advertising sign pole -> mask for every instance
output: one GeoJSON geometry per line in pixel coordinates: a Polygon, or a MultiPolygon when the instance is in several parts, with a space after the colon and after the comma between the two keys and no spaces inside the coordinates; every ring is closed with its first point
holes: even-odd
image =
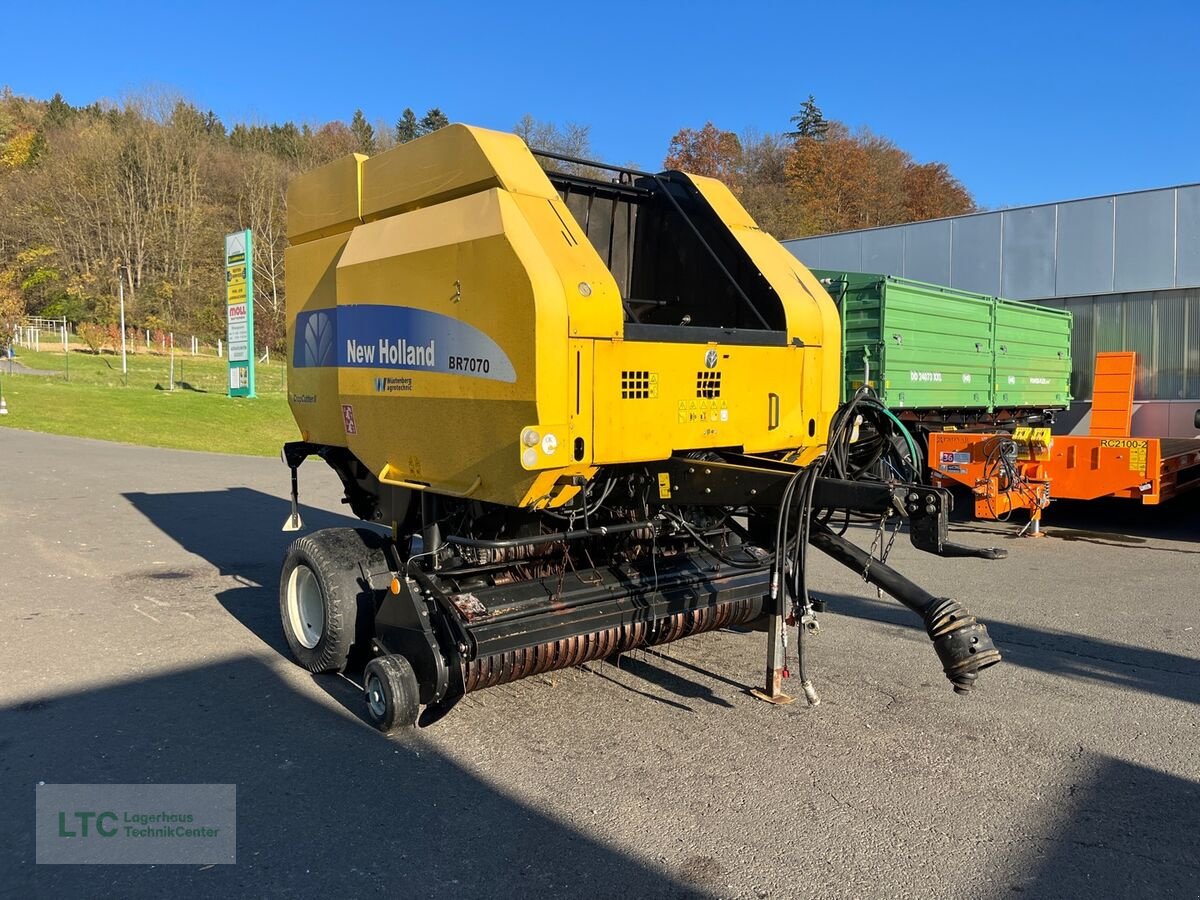
{"type": "Polygon", "coordinates": [[[227,318],[227,336],[230,397],[255,397],[255,359],[253,325],[253,251],[251,230],[246,230],[225,236],[225,251],[227,318]]]}

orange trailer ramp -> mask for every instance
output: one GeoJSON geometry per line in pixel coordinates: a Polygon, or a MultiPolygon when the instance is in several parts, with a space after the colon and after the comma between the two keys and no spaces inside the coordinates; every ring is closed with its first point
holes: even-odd
{"type": "Polygon", "coordinates": [[[1140,499],[1143,504],[1158,504],[1188,490],[1200,488],[1200,439],[1181,439],[1130,437],[1135,353],[1098,353],[1096,391],[1089,435],[1050,436],[1049,429],[1018,428],[1014,433],[941,432],[929,434],[929,464],[932,482],[940,487],[954,482],[971,488],[976,498],[975,514],[981,518],[1001,518],[1016,509],[1028,509],[1035,523],[1052,498],[1087,500],[1113,496],[1140,499]]]}

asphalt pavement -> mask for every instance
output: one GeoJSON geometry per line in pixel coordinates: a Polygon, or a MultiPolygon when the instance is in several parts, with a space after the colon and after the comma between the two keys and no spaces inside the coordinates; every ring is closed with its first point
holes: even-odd
{"type": "MultiPolygon", "coordinates": [[[[822,705],[770,706],[747,694],[761,677],[766,641],[761,633],[716,632],[610,663],[550,674],[474,694],[438,724],[398,738],[384,738],[363,721],[362,693],[350,678],[310,675],[289,661],[278,621],[277,574],[290,535],[279,532],[287,513],[287,469],[277,461],[134,447],[0,429],[0,650],[7,673],[0,692],[0,896],[777,897],[1185,897],[1200,894],[1200,615],[1200,505],[1143,510],[1129,504],[1055,505],[1043,540],[1016,539],[1013,527],[963,522],[956,539],[1010,550],[1006,561],[944,560],[915,552],[901,536],[891,563],[935,593],[956,596],[986,623],[1005,657],[967,698],[953,694],[915,617],[815,552],[810,581],[829,604],[809,653],[822,705]],[[236,783],[237,864],[215,866],[35,866],[33,810],[36,783],[236,783]]],[[[335,475],[315,460],[302,468],[303,513],[309,529],[347,524],[335,475]]]]}

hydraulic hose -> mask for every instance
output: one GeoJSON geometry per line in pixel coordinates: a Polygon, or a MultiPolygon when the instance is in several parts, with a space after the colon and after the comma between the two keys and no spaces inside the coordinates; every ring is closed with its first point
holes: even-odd
{"type": "Polygon", "coordinates": [[[813,545],[891,595],[921,618],[945,672],[956,693],[966,694],[972,689],[980,671],[1000,661],[1001,656],[988,635],[986,627],[954,599],[936,597],[822,524],[815,523],[809,539],[813,545]]]}

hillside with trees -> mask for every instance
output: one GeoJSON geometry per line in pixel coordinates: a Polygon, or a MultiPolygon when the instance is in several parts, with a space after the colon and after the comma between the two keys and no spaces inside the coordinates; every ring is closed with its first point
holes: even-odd
{"type": "Polygon", "coordinates": [[[764,229],[781,238],[842,231],[923,220],[975,211],[973,197],[942,162],[920,163],[891,141],[864,128],[853,130],[843,123],[826,119],[811,94],[791,121],[792,129],[778,134],[736,133],[721,130],[710,121],[698,130],[683,128],[671,140],[663,166],[719,178],[727,183],[764,229]]]}
{"type": "MultiPolygon", "coordinates": [[[[0,333],[23,314],[65,318],[73,324],[92,323],[93,343],[117,343],[117,287],[123,282],[129,327],[197,336],[212,343],[224,333],[222,235],[248,227],[255,233],[256,342],[279,350],[284,338],[286,185],[291,176],[351,152],[376,153],[444,127],[449,121],[442,109],[404,110],[396,122],[371,121],[358,109],[347,123],[224,123],[214,114],[173,95],[141,96],[124,102],[71,106],[58,95],[47,101],[24,98],[5,90],[0,91],[0,333]]],[[[810,96],[785,133],[736,135],[708,123],[699,130],[683,129],[672,139],[664,165],[725,179],[765,229],[783,237],[949,215],[973,209],[972,198],[942,163],[920,164],[885,138],[825,119],[810,96]]],[[[512,128],[532,146],[573,157],[591,158],[589,127],[572,122],[561,127],[526,116],[512,128]]],[[[544,161],[544,165],[600,179],[612,174],[572,163],[544,161]]]]}
{"type": "Polygon", "coordinates": [[[224,333],[223,234],[250,227],[255,235],[256,332],[259,346],[282,346],[285,291],[283,253],[286,243],[285,189],[290,176],[351,152],[375,153],[449,124],[446,115],[436,107],[419,116],[407,108],[395,124],[369,122],[359,109],[348,124],[235,124],[229,128],[214,114],[175,97],[141,97],[121,103],[71,107],[59,95],[48,101],[29,100],[5,91],[0,94],[0,319],[22,314],[67,318],[72,324],[97,323],[116,336],[118,282],[124,281],[127,323],[136,328],[196,335],[213,342],[224,333]]]}

